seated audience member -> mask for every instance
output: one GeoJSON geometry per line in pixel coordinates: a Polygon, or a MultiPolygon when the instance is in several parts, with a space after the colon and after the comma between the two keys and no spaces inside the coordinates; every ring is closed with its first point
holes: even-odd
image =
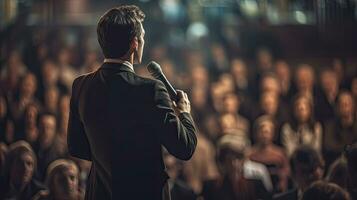
{"type": "Polygon", "coordinates": [[[242,136],[243,137],[250,142],[250,137],[248,134],[248,132],[244,132],[243,130],[239,128],[239,124],[237,120],[237,116],[233,114],[229,113],[225,113],[227,114],[222,114],[219,119],[220,126],[222,135],[226,135],[230,134],[242,136]]]}
{"type": "Polygon", "coordinates": [[[335,115],[335,107],[337,96],[339,92],[339,84],[338,80],[337,73],[331,69],[326,69],[321,72],[320,76],[321,90],[317,100],[315,103],[316,119],[322,122],[323,122],[334,119],[335,115]]]}
{"type": "Polygon", "coordinates": [[[357,142],[355,142],[355,143],[346,147],[345,152],[345,156],[347,160],[348,168],[348,175],[349,179],[348,186],[348,190],[353,200],[357,200],[357,142]]]}
{"type": "Polygon", "coordinates": [[[279,60],[275,62],[275,66],[274,70],[279,81],[280,86],[281,90],[281,96],[282,102],[287,103],[291,102],[290,101],[292,91],[292,87],[291,72],[290,67],[286,61],[282,60],[279,60]]]}
{"type": "Polygon", "coordinates": [[[38,138],[39,133],[38,126],[38,121],[39,109],[37,105],[35,104],[30,104],[26,107],[25,112],[25,114],[23,126],[24,138],[33,148],[38,138]]]}
{"type": "Polygon", "coordinates": [[[294,188],[284,193],[275,195],[273,199],[280,200],[296,200],[301,198],[303,192],[314,182],[322,179],[324,172],[324,162],[321,156],[316,150],[311,147],[307,146],[301,146],[295,150],[290,159],[290,163],[291,175],[295,184],[294,188]]]}
{"type": "Polygon", "coordinates": [[[42,184],[33,179],[33,175],[36,169],[37,164],[36,159],[34,152],[31,147],[27,142],[21,140],[14,143],[9,146],[9,149],[6,157],[4,183],[0,188],[0,199],[7,199],[28,200],[37,194],[40,190],[44,190],[45,188],[42,184]]]}
{"type": "Polygon", "coordinates": [[[287,114],[283,113],[288,111],[288,108],[284,106],[280,103],[280,99],[277,93],[272,91],[265,91],[267,92],[263,92],[260,96],[260,110],[257,114],[255,119],[262,115],[269,115],[272,119],[274,123],[275,127],[274,142],[276,143],[280,143],[280,141],[278,140],[282,124],[289,118],[287,114]]]}
{"type": "Polygon", "coordinates": [[[39,104],[39,102],[36,97],[35,93],[37,89],[37,81],[36,76],[32,73],[28,72],[30,73],[25,74],[21,81],[15,101],[11,102],[12,104],[10,108],[11,113],[15,120],[21,120],[23,116],[25,108],[30,104],[32,103],[39,104]]]}
{"type": "Polygon", "coordinates": [[[38,170],[39,174],[38,175],[40,180],[43,180],[48,165],[53,161],[64,156],[66,151],[65,143],[61,140],[59,138],[57,134],[56,123],[56,119],[54,115],[47,113],[41,115],[39,122],[40,122],[40,132],[37,144],[36,145],[36,151],[38,159],[38,170]]]}
{"type": "Polygon", "coordinates": [[[83,193],[79,189],[79,170],[76,164],[70,160],[60,159],[56,160],[49,165],[47,172],[46,182],[48,189],[48,191],[43,190],[37,194],[34,198],[34,200],[55,200],[59,199],[64,200],[83,200],[83,193]]]}
{"type": "Polygon", "coordinates": [[[255,138],[256,143],[251,149],[248,156],[252,161],[258,162],[264,164],[268,169],[273,182],[274,190],[277,191],[285,191],[287,188],[288,179],[289,171],[289,162],[285,153],[283,149],[273,143],[273,140],[275,132],[275,127],[273,121],[269,116],[265,115],[258,118],[254,125],[255,138]]]}
{"type": "Polygon", "coordinates": [[[304,192],[302,199],[303,200],[350,200],[349,194],[346,191],[336,184],[322,181],[318,181],[314,183],[304,192]]]}
{"type": "Polygon", "coordinates": [[[355,102],[350,92],[345,91],[340,93],[337,100],[337,119],[329,122],[325,124],[324,147],[324,154],[328,164],[332,163],[343,151],[345,145],[350,144],[357,141],[357,122],[356,115],[355,102]]]}
{"type": "Polygon", "coordinates": [[[235,115],[236,120],[237,124],[237,129],[241,129],[244,132],[248,133],[250,129],[248,120],[239,114],[240,102],[239,98],[236,94],[232,93],[229,93],[225,95],[223,101],[224,107],[223,109],[225,113],[227,113],[235,115]]]}
{"type": "Polygon", "coordinates": [[[286,149],[288,156],[291,156],[297,147],[301,145],[306,145],[311,147],[315,150],[320,153],[321,152],[322,138],[322,128],[319,122],[314,121],[313,114],[313,106],[312,101],[309,97],[302,95],[298,95],[294,100],[293,105],[294,115],[293,120],[289,123],[284,124],[282,128],[281,139],[283,145],[286,149]]]}
{"type": "Polygon", "coordinates": [[[181,165],[180,164],[176,159],[176,158],[166,152],[164,152],[164,161],[169,178],[168,181],[170,192],[171,200],[196,200],[197,196],[193,190],[183,181],[178,178],[181,165]]]}
{"type": "Polygon", "coordinates": [[[272,190],[272,186],[268,171],[265,166],[250,160],[245,155],[248,144],[241,136],[235,135],[225,135],[218,141],[218,160],[221,173],[221,177],[217,180],[205,182],[202,194],[205,200],[219,200],[223,199],[232,200],[245,199],[243,200],[258,199],[271,199],[270,192],[272,190]]]}

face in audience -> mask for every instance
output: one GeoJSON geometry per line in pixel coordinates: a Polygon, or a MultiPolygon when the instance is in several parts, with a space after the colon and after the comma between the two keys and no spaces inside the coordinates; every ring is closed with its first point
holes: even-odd
{"type": "Polygon", "coordinates": [[[11,183],[17,186],[25,185],[31,181],[34,171],[35,163],[34,159],[30,153],[23,153],[18,156],[20,157],[15,158],[10,170],[10,179],[11,183]]]}
{"type": "Polygon", "coordinates": [[[33,96],[37,88],[37,81],[35,75],[31,73],[27,73],[29,74],[26,74],[21,84],[21,94],[24,96],[30,97],[33,96]]]}
{"type": "Polygon", "coordinates": [[[272,66],[272,56],[269,50],[268,49],[262,48],[257,53],[257,58],[259,65],[260,69],[264,71],[270,70],[270,69],[272,66]]]}
{"type": "Polygon", "coordinates": [[[355,107],[353,98],[351,94],[352,93],[347,92],[343,92],[339,95],[338,106],[339,113],[341,117],[348,117],[353,116],[353,115],[355,112],[355,107]]]}
{"type": "Polygon", "coordinates": [[[302,96],[297,99],[296,100],[294,104],[294,113],[296,118],[299,123],[306,123],[311,117],[312,112],[311,108],[311,104],[309,98],[304,96],[302,96]]]}
{"type": "Polygon", "coordinates": [[[268,120],[263,120],[265,121],[260,122],[259,126],[258,124],[257,137],[258,143],[262,144],[263,145],[271,144],[273,140],[274,134],[274,125],[272,121],[268,120]]]}
{"type": "Polygon", "coordinates": [[[47,60],[49,61],[45,61],[42,67],[42,76],[44,83],[44,85],[48,86],[52,86],[57,84],[58,78],[58,69],[54,62],[47,60]]]}
{"type": "Polygon", "coordinates": [[[43,148],[48,148],[53,142],[54,138],[56,134],[56,120],[55,116],[51,115],[43,115],[40,120],[41,126],[41,132],[39,140],[42,147],[43,148]]]}
{"type": "Polygon", "coordinates": [[[55,197],[74,197],[79,194],[78,193],[78,181],[79,173],[78,168],[74,165],[69,165],[57,171],[53,178],[53,192],[55,197]]]}
{"type": "Polygon", "coordinates": [[[266,92],[262,94],[260,102],[261,108],[264,114],[270,115],[271,116],[275,116],[277,112],[278,106],[278,98],[276,93],[270,92],[266,92]]]}
{"type": "Polygon", "coordinates": [[[264,92],[273,92],[279,95],[280,93],[280,85],[277,78],[276,78],[272,76],[265,76],[261,81],[261,91],[264,92]]]}
{"type": "Polygon", "coordinates": [[[311,92],[313,88],[314,82],[314,72],[312,67],[308,65],[301,65],[297,70],[295,79],[297,88],[299,92],[311,92]]]}
{"type": "Polygon", "coordinates": [[[231,114],[223,114],[220,118],[220,125],[222,129],[223,133],[228,133],[229,131],[237,128],[237,123],[235,115],[231,114]]]}
{"type": "Polygon", "coordinates": [[[51,87],[46,90],[44,96],[45,106],[48,110],[52,112],[56,112],[57,110],[58,101],[59,97],[59,93],[58,91],[55,87],[51,87]]]}
{"type": "Polygon", "coordinates": [[[322,88],[325,92],[326,93],[330,93],[332,92],[337,93],[338,87],[338,79],[337,75],[334,71],[330,70],[328,70],[323,72],[322,71],[321,78],[321,84],[322,88]]]}
{"type": "Polygon", "coordinates": [[[244,62],[240,59],[234,59],[231,64],[231,72],[233,76],[234,76],[236,80],[239,79],[247,79],[248,77],[247,68],[244,62]]]}
{"type": "Polygon", "coordinates": [[[201,87],[193,87],[191,91],[191,97],[192,107],[199,110],[205,109],[206,103],[206,92],[205,88],[201,87]]]}
{"type": "Polygon", "coordinates": [[[240,103],[238,97],[234,93],[230,93],[225,96],[224,99],[223,104],[224,102],[224,108],[225,112],[237,115],[238,113],[240,103]]]}

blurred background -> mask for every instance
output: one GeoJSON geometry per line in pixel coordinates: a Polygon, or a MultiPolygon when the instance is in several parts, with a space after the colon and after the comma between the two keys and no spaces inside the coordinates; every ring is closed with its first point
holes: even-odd
{"type": "Polygon", "coordinates": [[[0,0],[0,195],[0,199],[15,197],[19,199],[47,198],[66,193],[82,198],[90,163],[69,157],[66,148],[66,138],[71,86],[75,77],[98,69],[103,59],[97,40],[96,27],[100,16],[109,8],[123,4],[134,4],[140,7],[147,16],[143,24],[146,31],[143,64],[135,66],[135,71],[142,76],[150,77],[144,65],[153,59],[161,64],[165,74],[175,87],[188,92],[192,107],[192,112],[199,130],[197,151],[189,162],[180,162],[164,152],[165,161],[171,180],[172,199],[297,199],[312,185],[315,181],[324,180],[323,184],[336,183],[339,192],[357,198],[357,172],[351,175],[351,169],[357,169],[356,160],[357,120],[357,0],[126,0],[0,0]],[[71,172],[75,178],[75,182],[66,182],[69,186],[61,189],[63,183],[52,180],[57,168],[71,172]],[[32,167],[17,167],[26,161],[32,163],[32,167]],[[19,189],[13,185],[23,185],[19,189]]]}

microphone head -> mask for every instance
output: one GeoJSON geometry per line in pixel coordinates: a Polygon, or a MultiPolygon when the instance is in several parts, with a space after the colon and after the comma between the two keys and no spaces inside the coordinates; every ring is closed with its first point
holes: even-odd
{"type": "Polygon", "coordinates": [[[155,78],[157,78],[161,73],[162,75],[162,70],[159,64],[154,61],[152,61],[147,65],[147,69],[151,75],[155,78]]]}

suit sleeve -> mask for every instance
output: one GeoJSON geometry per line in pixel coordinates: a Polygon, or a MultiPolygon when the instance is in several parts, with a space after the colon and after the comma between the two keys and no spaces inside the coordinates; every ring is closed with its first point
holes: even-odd
{"type": "Polygon", "coordinates": [[[189,113],[182,113],[176,116],[174,111],[171,106],[171,101],[169,97],[168,93],[165,87],[161,81],[157,81],[155,84],[155,93],[154,97],[155,101],[155,125],[161,144],[167,149],[169,153],[178,158],[182,160],[189,160],[192,156],[195,150],[197,144],[196,131],[193,119],[189,113]]]}
{"type": "Polygon", "coordinates": [[[79,79],[81,78],[77,78],[73,83],[72,90],[72,94],[70,102],[70,110],[68,126],[67,132],[67,136],[68,150],[70,155],[74,157],[81,158],[79,159],[91,160],[91,155],[89,143],[82,123],[79,116],[78,105],[78,101],[77,97],[79,93],[80,92],[78,88],[79,84],[79,79]]]}

